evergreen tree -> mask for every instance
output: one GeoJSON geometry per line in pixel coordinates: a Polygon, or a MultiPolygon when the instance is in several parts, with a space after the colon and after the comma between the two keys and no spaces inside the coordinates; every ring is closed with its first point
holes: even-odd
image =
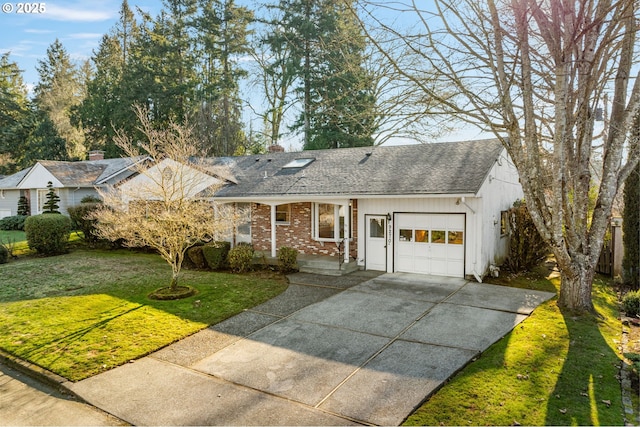
{"type": "Polygon", "coordinates": [[[15,172],[19,166],[18,161],[28,129],[29,118],[31,113],[27,95],[27,90],[22,79],[21,72],[16,63],[9,60],[9,53],[0,55],[0,173],[7,174],[15,172]]]}
{"type": "Polygon", "coordinates": [[[117,130],[133,136],[136,132],[136,123],[132,106],[139,101],[136,97],[138,93],[138,85],[133,79],[130,64],[130,52],[140,33],[138,23],[126,0],[122,1],[118,21],[108,34],[104,35],[98,48],[94,53],[92,59],[95,71],[91,80],[87,85],[87,94],[77,112],[77,120],[81,123],[85,130],[87,141],[87,148],[92,150],[99,149],[105,151],[105,156],[109,158],[121,156],[121,151],[113,142],[117,130]]]}
{"type": "Polygon", "coordinates": [[[28,198],[25,195],[21,195],[18,201],[17,210],[17,215],[27,216],[30,215],[30,206],[28,198]]]}
{"type": "Polygon", "coordinates": [[[276,43],[289,44],[291,65],[287,69],[295,73],[298,82],[296,92],[303,105],[302,112],[293,128],[304,132],[304,149],[336,148],[373,145],[373,134],[375,130],[375,111],[374,82],[363,66],[366,41],[355,18],[351,13],[348,5],[336,0],[281,0],[278,6],[282,15],[274,24],[274,36],[269,42],[278,50],[284,49],[276,43]]]}
{"type": "Polygon", "coordinates": [[[19,163],[20,167],[24,168],[32,166],[37,160],[69,160],[67,146],[67,141],[59,135],[55,125],[46,112],[40,111],[33,111],[30,116],[29,131],[27,135],[20,154],[19,163]]]}
{"type": "Polygon", "coordinates": [[[249,52],[248,44],[249,26],[253,19],[253,13],[245,7],[237,6],[233,0],[200,0],[201,14],[197,22],[197,29],[199,36],[200,75],[204,77],[198,97],[200,101],[196,118],[196,133],[204,143],[204,150],[211,155],[232,155],[246,149],[247,141],[241,120],[242,102],[239,95],[239,81],[247,75],[247,71],[240,67],[236,59],[249,52]]]}
{"type": "Polygon", "coordinates": [[[623,279],[625,283],[630,285],[635,289],[640,289],[640,163],[625,181],[624,194],[623,235],[624,256],[623,259],[623,279]]]}
{"type": "Polygon", "coordinates": [[[46,195],[46,201],[43,207],[43,213],[60,214],[59,209],[59,204],[60,198],[57,194],[55,190],[51,181],[49,181],[47,185],[48,191],[46,195]]]}
{"type": "Polygon", "coordinates": [[[57,38],[47,50],[47,59],[38,61],[37,69],[40,79],[35,88],[35,104],[39,110],[46,112],[56,131],[66,142],[67,156],[72,159],[85,159],[86,149],[84,145],[84,132],[72,124],[71,117],[71,111],[81,103],[84,91],[82,79],[78,70],[72,63],[69,54],[57,38]]]}

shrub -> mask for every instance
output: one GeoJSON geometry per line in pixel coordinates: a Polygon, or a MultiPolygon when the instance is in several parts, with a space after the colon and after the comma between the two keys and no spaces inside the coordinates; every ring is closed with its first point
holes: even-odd
{"type": "Polygon", "coordinates": [[[59,214],[59,207],[58,203],[60,202],[60,198],[55,190],[51,181],[49,181],[47,186],[48,190],[46,197],[46,201],[43,206],[43,213],[50,213],[59,214]]]}
{"type": "Polygon", "coordinates": [[[198,245],[192,247],[187,250],[187,256],[194,266],[199,269],[203,269],[207,267],[206,261],[203,254],[203,245],[198,245]]]}
{"type": "Polygon", "coordinates": [[[519,201],[514,203],[514,207],[507,211],[509,232],[509,251],[506,263],[507,268],[514,273],[527,270],[538,264],[548,253],[548,246],[539,233],[532,219],[524,202],[519,201]]]}
{"type": "Polygon", "coordinates": [[[627,316],[631,317],[640,316],[640,290],[639,290],[629,292],[623,297],[622,301],[622,305],[625,312],[627,316]]]}
{"type": "Polygon", "coordinates": [[[88,218],[88,215],[95,211],[97,209],[102,206],[101,203],[83,203],[77,206],[68,207],[68,212],[72,222],[73,229],[78,230],[83,232],[84,238],[86,241],[94,243],[98,241],[99,237],[95,234],[97,220],[88,218]]]}
{"type": "Polygon", "coordinates": [[[225,267],[227,261],[227,257],[230,250],[230,243],[225,241],[221,241],[219,242],[213,242],[206,245],[202,247],[202,254],[209,268],[213,270],[217,270],[221,269],[225,267]]]}
{"type": "Polygon", "coordinates": [[[0,264],[3,264],[8,262],[10,254],[6,247],[4,245],[0,244],[0,264]]]}
{"type": "Polygon", "coordinates": [[[80,203],[82,204],[89,203],[102,203],[102,201],[99,197],[92,195],[87,195],[82,198],[80,203]]]}
{"type": "Polygon", "coordinates": [[[289,247],[280,247],[278,254],[278,265],[281,272],[286,273],[291,272],[297,270],[297,258],[298,252],[296,249],[289,247]]]}
{"type": "Polygon", "coordinates": [[[250,270],[252,266],[253,262],[254,252],[253,246],[248,244],[240,244],[235,247],[231,249],[228,254],[228,260],[230,268],[234,271],[242,273],[250,270]]]}
{"type": "Polygon", "coordinates": [[[59,214],[41,214],[28,217],[25,222],[25,230],[28,246],[40,253],[47,255],[57,254],[66,252],[72,223],[69,217],[59,214]]]}
{"type": "Polygon", "coordinates": [[[30,213],[30,204],[28,198],[23,195],[19,198],[18,202],[17,211],[17,215],[28,216],[30,213]]]}
{"type": "Polygon", "coordinates": [[[26,215],[17,215],[13,216],[6,217],[0,220],[0,230],[24,230],[24,224],[27,217],[26,215]]]}

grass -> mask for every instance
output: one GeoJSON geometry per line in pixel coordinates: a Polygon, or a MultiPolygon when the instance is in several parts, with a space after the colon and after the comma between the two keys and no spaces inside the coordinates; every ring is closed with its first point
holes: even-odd
{"type": "MultiPolygon", "coordinates": [[[[578,316],[559,310],[555,298],[536,309],[531,316],[465,368],[418,409],[405,421],[405,425],[624,425],[620,385],[618,377],[621,360],[617,347],[621,331],[618,315],[616,294],[608,282],[598,279],[594,282],[593,301],[600,316],[578,316]]],[[[556,291],[559,286],[559,278],[537,271],[525,276],[514,278],[509,282],[515,286],[556,291]]]]}
{"type": "Polygon", "coordinates": [[[169,266],[156,255],[120,251],[76,250],[69,254],[46,258],[33,257],[21,259],[0,266],[0,349],[45,368],[73,381],[80,380],[150,353],[173,342],[267,300],[286,290],[286,284],[280,276],[254,273],[243,275],[186,270],[180,281],[199,290],[196,295],[182,300],[162,301],[149,299],[147,295],[158,288],[167,285],[171,275],[169,266]]]}
{"type": "Polygon", "coordinates": [[[5,230],[0,230],[0,244],[5,246],[12,251],[14,255],[23,254],[29,251],[28,245],[27,245],[25,233],[24,231],[12,230],[9,231],[5,230]]]}

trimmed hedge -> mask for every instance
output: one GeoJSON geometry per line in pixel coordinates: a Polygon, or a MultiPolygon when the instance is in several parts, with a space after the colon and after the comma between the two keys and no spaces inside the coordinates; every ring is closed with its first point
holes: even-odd
{"type": "Polygon", "coordinates": [[[640,290],[639,290],[629,292],[623,297],[622,301],[622,305],[625,312],[628,317],[635,317],[640,315],[640,290]]]}
{"type": "Polygon", "coordinates": [[[248,271],[252,268],[253,262],[254,253],[255,253],[253,246],[249,244],[240,244],[229,250],[228,260],[231,270],[242,273],[248,271]]]}
{"type": "Polygon", "coordinates": [[[61,214],[47,213],[28,217],[25,222],[25,232],[29,248],[33,249],[45,255],[51,255],[63,253],[67,251],[68,240],[72,229],[72,222],[70,218],[61,214]]]}
{"type": "Polygon", "coordinates": [[[284,273],[288,273],[297,270],[297,258],[298,252],[295,248],[289,247],[280,247],[278,254],[278,262],[279,270],[284,273]]]}
{"type": "Polygon", "coordinates": [[[230,243],[225,241],[218,242],[213,242],[206,245],[202,247],[202,254],[209,268],[213,270],[218,270],[222,269],[226,266],[228,254],[230,250],[230,243]]]}
{"type": "Polygon", "coordinates": [[[11,216],[0,219],[0,230],[24,230],[24,225],[25,221],[28,216],[24,215],[14,215],[16,216],[11,216]]]}

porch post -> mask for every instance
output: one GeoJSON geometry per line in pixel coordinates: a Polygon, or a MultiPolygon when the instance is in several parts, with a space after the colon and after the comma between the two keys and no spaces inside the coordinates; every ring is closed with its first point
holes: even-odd
{"type": "Polygon", "coordinates": [[[271,257],[274,258],[276,257],[276,205],[272,205],[270,206],[271,210],[271,257]]]}
{"type": "Polygon", "coordinates": [[[349,263],[350,254],[349,245],[349,237],[350,219],[349,204],[348,200],[344,206],[345,211],[344,220],[344,229],[343,233],[344,237],[344,263],[349,263]]]}

